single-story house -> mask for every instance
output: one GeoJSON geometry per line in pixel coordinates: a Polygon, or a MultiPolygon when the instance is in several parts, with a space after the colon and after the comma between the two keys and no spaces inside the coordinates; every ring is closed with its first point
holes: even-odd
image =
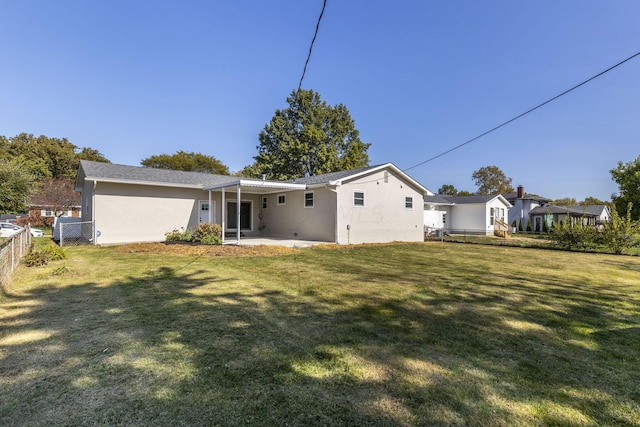
{"type": "Polygon", "coordinates": [[[531,220],[533,231],[543,231],[544,224],[546,223],[547,229],[551,228],[552,223],[558,223],[561,221],[565,221],[570,220],[575,223],[581,221],[583,225],[596,225],[596,221],[597,215],[586,211],[583,206],[576,209],[568,207],[548,204],[543,206],[539,206],[531,210],[529,213],[531,220]]]}
{"type": "Polygon", "coordinates": [[[428,232],[430,228],[440,228],[450,234],[465,234],[492,235],[499,231],[508,231],[506,220],[508,211],[511,207],[510,203],[501,195],[483,195],[461,196],[439,195],[428,195],[424,197],[425,217],[425,227],[428,232]]]}
{"type": "Polygon", "coordinates": [[[0,214],[0,222],[5,222],[19,225],[23,225],[26,222],[28,222],[29,216],[28,212],[27,214],[0,214]]]}
{"type": "Polygon", "coordinates": [[[588,214],[595,215],[596,224],[603,224],[611,221],[611,207],[606,205],[577,205],[573,206],[569,206],[570,209],[577,211],[581,211],[588,214]]]}
{"type": "Polygon", "coordinates": [[[391,163],[286,181],[276,181],[95,162],[82,160],[80,164],[74,190],[81,193],[81,220],[95,224],[93,242],[99,244],[165,241],[165,233],[178,229],[196,228],[201,221],[222,224],[223,238],[239,244],[242,237],[275,237],[332,242],[341,244],[401,241],[423,241],[423,197],[431,192],[391,163]]]}

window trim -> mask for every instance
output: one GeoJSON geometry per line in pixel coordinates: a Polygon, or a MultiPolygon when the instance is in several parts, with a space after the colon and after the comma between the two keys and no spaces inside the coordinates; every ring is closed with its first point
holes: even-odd
{"type": "Polygon", "coordinates": [[[303,204],[304,208],[314,208],[315,206],[315,198],[314,191],[305,191],[304,193],[303,200],[303,204]],[[307,195],[311,195],[311,200],[310,198],[311,204],[312,205],[307,205],[307,195]]]}
{"type": "Polygon", "coordinates": [[[353,195],[352,202],[354,207],[366,207],[366,194],[364,190],[355,190],[353,191],[353,195]],[[356,203],[361,198],[356,198],[356,194],[362,194],[361,201],[362,199],[362,204],[356,203]]]}
{"type": "Polygon", "coordinates": [[[405,196],[404,205],[405,203],[405,209],[409,210],[413,210],[414,209],[413,196],[405,196]],[[407,202],[411,203],[409,207],[407,202]]]}
{"type": "Polygon", "coordinates": [[[268,196],[262,196],[261,201],[261,205],[262,209],[267,209],[268,207],[268,196]]]}
{"type": "Polygon", "coordinates": [[[286,205],[286,194],[278,194],[277,197],[277,205],[280,206],[286,205]],[[282,202],[281,200],[282,197],[282,202]]]}

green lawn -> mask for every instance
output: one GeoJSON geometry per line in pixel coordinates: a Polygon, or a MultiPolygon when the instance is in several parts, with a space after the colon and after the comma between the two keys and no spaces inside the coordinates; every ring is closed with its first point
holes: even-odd
{"type": "Polygon", "coordinates": [[[69,258],[36,268],[21,267],[0,299],[0,422],[3,426],[98,425],[348,426],[441,425],[499,425],[640,426],[640,258],[634,257],[433,242],[428,243],[300,249],[289,255],[257,257],[200,257],[129,252],[115,247],[81,247],[68,249],[69,258]]]}

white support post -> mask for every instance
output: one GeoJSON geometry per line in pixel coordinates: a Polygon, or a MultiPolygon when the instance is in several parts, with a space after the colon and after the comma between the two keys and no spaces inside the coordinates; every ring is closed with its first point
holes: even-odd
{"type": "Polygon", "coordinates": [[[241,187],[239,183],[237,186],[237,196],[236,211],[237,209],[236,216],[236,228],[237,244],[240,245],[241,225],[241,187]]]}
{"type": "Polygon", "coordinates": [[[221,220],[222,236],[221,240],[223,244],[225,240],[226,223],[225,225],[226,213],[225,192],[225,188],[221,188],[221,220]]]}

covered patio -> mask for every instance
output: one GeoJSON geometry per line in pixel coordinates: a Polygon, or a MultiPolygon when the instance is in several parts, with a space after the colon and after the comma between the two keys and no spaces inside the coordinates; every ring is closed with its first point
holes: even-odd
{"type": "MultiPolygon", "coordinates": [[[[222,240],[223,244],[252,245],[268,245],[291,246],[301,247],[310,246],[308,242],[301,240],[293,240],[270,237],[242,237],[242,229],[241,224],[243,224],[242,193],[262,196],[270,194],[306,189],[306,185],[283,182],[254,179],[239,178],[235,181],[222,183],[205,188],[209,196],[209,206],[212,206],[213,200],[213,193],[219,191],[221,195],[221,217],[219,222],[222,228],[222,240]],[[236,195],[235,216],[228,219],[227,214],[226,193],[230,192],[236,195]],[[226,236],[228,228],[234,228],[235,232],[235,237],[230,240],[226,240],[226,236]],[[228,227],[230,221],[235,227],[228,227]]],[[[209,222],[215,222],[213,209],[209,209],[209,222]]]]}

